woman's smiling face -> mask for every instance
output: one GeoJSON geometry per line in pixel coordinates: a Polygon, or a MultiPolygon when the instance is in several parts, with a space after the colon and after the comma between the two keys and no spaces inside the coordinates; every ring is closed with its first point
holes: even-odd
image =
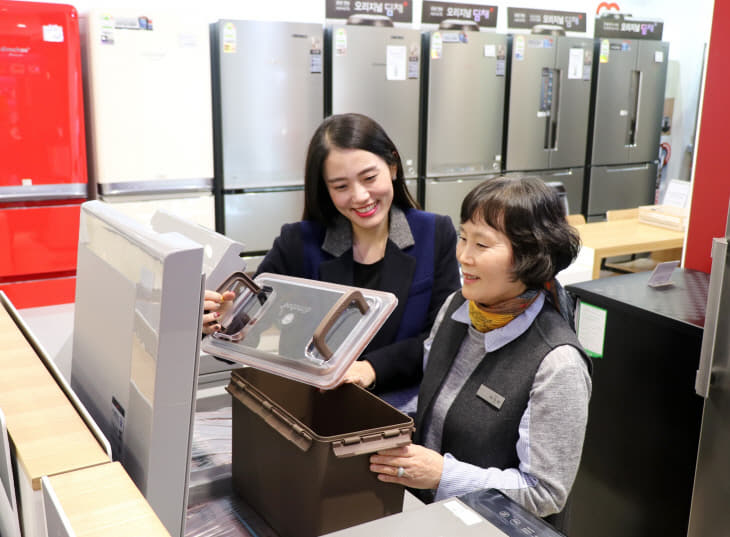
{"type": "Polygon", "coordinates": [[[505,234],[490,226],[482,220],[470,220],[463,223],[460,227],[457,245],[457,259],[461,266],[463,277],[462,293],[466,299],[488,306],[516,297],[526,290],[525,284],[519,280],[514,281],[512,272],[513,264],[513,253],[511,243],[505,234]]]}
{"type": "Polygon", "coordinates": [[[358,229],[372,231],[388,224],[388,216],[393,200],[393,181],[396,171],[394,166],[390,166],[380,157],[371,152],[359,149],[341,149],[333,146],[324,163],[324,179],[333,203],[337,210],[351,222],[355,232],[358,229]]]}

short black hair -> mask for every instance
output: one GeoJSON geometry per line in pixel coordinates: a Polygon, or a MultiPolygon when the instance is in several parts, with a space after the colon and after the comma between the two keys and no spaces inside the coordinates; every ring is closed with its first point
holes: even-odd
{"type": "Polygon", "coordinates": [[[332,201],[324,179],[324,163],[332,148],[347,149],[360,149],[373,153],[381,158],[390,166],[396,165],[396,177],[393,183],[394,195],[393,204],[403,209],[420,207],[408,190],[405,182],[403,169],[400,157],[396,147],[382,127],[374,120],[362,114],[348,113],[330,116],[323,121],[314,133],[308,148],[305,167],[305,201],[302,219],[316,221],[325,226],[330,226],[339,214],[332,201]]]}
{"type": "Polygon", "coordinates": [[[529,288],[540,288],[574,260],[580,247],[580,238],[577,232],[566,220],[565,207],[556,192],[538,177],[522,175],[493,177],[481,183],[468,193],[461,205],[461,222],[483,222],[506,235],[510,242],[513,252],[513,278],[522,282],[529,288]]]}

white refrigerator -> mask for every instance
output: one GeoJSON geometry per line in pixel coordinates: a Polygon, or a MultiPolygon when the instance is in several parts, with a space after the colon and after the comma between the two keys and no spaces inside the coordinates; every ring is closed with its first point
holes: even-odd
{"type": "Polygon", "coordinates": [[[87,132],[91,180],[101,201],[115,204],[116,209],[146,224],[157,209],[166,210],[212,229],[216,226],[212,183],[214,177],[210,51],[208,24],[200,18],[187,17],[178,11],[116,8],[112,9],[93,9],[81,16],[82,51],[87,112],[87,132]]]}

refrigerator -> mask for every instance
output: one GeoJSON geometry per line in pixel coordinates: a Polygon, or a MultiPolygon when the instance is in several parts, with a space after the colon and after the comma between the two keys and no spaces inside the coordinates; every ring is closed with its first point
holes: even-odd
{"type": "Polygon", "coordinates": [[[668,62],[669,43],[654,40],[603,38],[595,42],[596,69],[594,95],[592,100],[591,137],[586,217],[590,220],[603,218],[607,210],[630,208],[654,203],[656,186],[658,158],[668,62]]]}
{"type": "Polygon", "coordinates": [[[424,82],[424,102],[422,122],[425,126],[422,160],[425,164],[425,181],[424,208],[429,211],[450,216],[455,226],[459,227],[461,202],[467,193],[480,182],[501,172],[505,99],[507,36],[490,31],[480,32],[477,26],[449,29],[450,23],[423,34],[424,82]]]}
{"type": "Polygon", "coordinates": [[[11,1],[0,1],[0,253],[0,288],[18,309],[74,302],[76,251],[80,206],[87,197],[87,178],[84,111],[78,18],[76,9],[69,5],[11,1]]]}
{"type": "Polygon", "coordinates": [[[210,81],[210,56],[208,26],[205,21],[180,14],[180,10],[155,10],[123,8],[89,10],[81,19],[82,47],[87,105],[87,124],[90,171],[90,178],[99,200],[114,204],[117,209],[146,224],[157,209],[167,210],[210,228],[214,229],[212,99],[210,81]]]}
{"type": "Polygon", "coordinates": [[[75,300],[71,386],[109,441],[114,460],[120,462],[171,535],[177,537],[184,535],[191,461],[190,457],[197,385],[204,276],[203,269],[204,246],[177,232],[159,233],[116,209],[118,205],[92,200],[82,205],[78,252],[78,281],[75,300]]]}
{"type": "Polygon", "coordinates": [[[536,27],[531,34],[520,34],[513,36],[511,53],[505,164],[507,174],[518,172],[539,176],[547,182],[562,182],[566,190],[570,213],[581,212],[584,186],[584,172],[590,103],[593,56],[593,39],[566,36],[550,28],[542,29],[536,27]]]}
{"type": "Polygon", "coordinates": [[[704,403],[689,521],[688,537],[719,537],[727,535],[730,516],[728,509],[730,502],[730,424],[730,405],[729,360],[730,340],[728,336],[730,297],[730,269],[728,245],[730,238],[730,217],[729,213],[724,237],[712,239],[712,261],[704,331],[695,388],[698,395],[704,398],[704,403]]]}
{"type": "Polygon", "coordinates": [[[326,53],[329,69],[325,109],[326,115],[355,112],[369,116],[381,125],[397,147],[402,161],[406,183],[415,200],[417,193],[419,142],[419,108],[421,85],[421,34],[419,30],[394,25],[388,17],[373,15],[353,15],[345,22],[330,25],[326,31],[326,53]]]}
{"type": "Polygon", "coordinates": [[[312,135],[324,117],[323,72],[323,28],[321,24],[234,20],[220,20],[211,25],[211,38],[214,98],[216,202],[217,206],[217,231],[244,244],[246,255],[261,254],[270,248],[283,223],[300,221],[304,204],[304,171],[307,148],[312,135]]]}

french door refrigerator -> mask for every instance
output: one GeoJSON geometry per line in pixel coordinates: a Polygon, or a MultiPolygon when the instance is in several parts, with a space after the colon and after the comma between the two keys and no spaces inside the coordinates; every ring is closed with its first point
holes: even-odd
{"type": "Polygon", "coordinates": [[[324,117],[323,60],[323,28],[321,24],[233,20],[220,20],[211,25],[214,101],[217,230],[244,244],[247,255],[264,252],[270,248],[283,223],[300,221],[304,204],[303,184],[306,153],[310,138],[324,117]]]}
{"type": "Polygon", "coordinates": [[[76,9],[69,5],[34,2],[0,1],[0,286],[17,309],[73,302],[80,205],[87,197],[87,179],[84,113],[78,19],[76,9]]]}
{"type": "Polygon", "coordinates": [[[390,19],[384,16],[353,15],[344,23],[330,25],[326,31],[329,72],[325,109],[326,115],[355,112],[369,116],[381,125],[394,143],[400,154],[408,187],[415,199],[417,193],[419,129],[419,105],[421,82],[421,35],[419,30],[394,25],[390,19]]]}
{"type": "Polygon", "coordinates": [[[590,103],[593,55],[593,40],[588,38],[564,36],[550,28],[543,29],[537,28],[530,34],[518,34],[513,37],[511,54],[505,172],[526,172],[539,176],[547,182],[562,182],[566,190],[570,213],[581,212],[584,184],[584,172],[590,103]]]}
{"type": "Polygon", "coordinates": [[[592,117],[592,143],[590,147],[587,215],[589,219],[603,218],[607,210],[635,207],[654,203],[659,149],[668,61],[668,43],[654,40],[609,38],[595,40],[596,78],[592,117]]]}
{"type": "Polygon", "coordinates": [[[704,404],[687,537],[719,537],[727,535],[730,524],[730,460],[727,455],[730,451],[730,341],[728,330],[730,319],[730,262],[728,244],[730,237],[730,217],[729,213],[724,238],[713,238],[712,261],[704,330],[700,356],[700,363],[695,386],[697,394],[704,398],[704,404]]]}
{"type": "Polygon", "coordinates": [[[208,25],[205,21],[181,15],[179,11],[152,11],[144,9],[115,8],[111,9],[92,9],[82,17],[83,51],[87,94],[90,176],[102,201],[114,203],[118,210],[146,223],[159,207],[210,228],[214,229],[212,100],[210,78],[210,55],[208,25]]]}
{"type": "Polygon", "coordinates": [[[422,121],[426,126],[424,147],[425,175],[425,210],[450,215],[455,226],[459,226],[461,202],[467,193],[482,180],[501,172],[502,158],[507,36],[493,32],[455,28],[449,30],[450,22],[440,28],[423,34],[423,57],[427,67],[424,78],[424,105],[422,121]]]}

